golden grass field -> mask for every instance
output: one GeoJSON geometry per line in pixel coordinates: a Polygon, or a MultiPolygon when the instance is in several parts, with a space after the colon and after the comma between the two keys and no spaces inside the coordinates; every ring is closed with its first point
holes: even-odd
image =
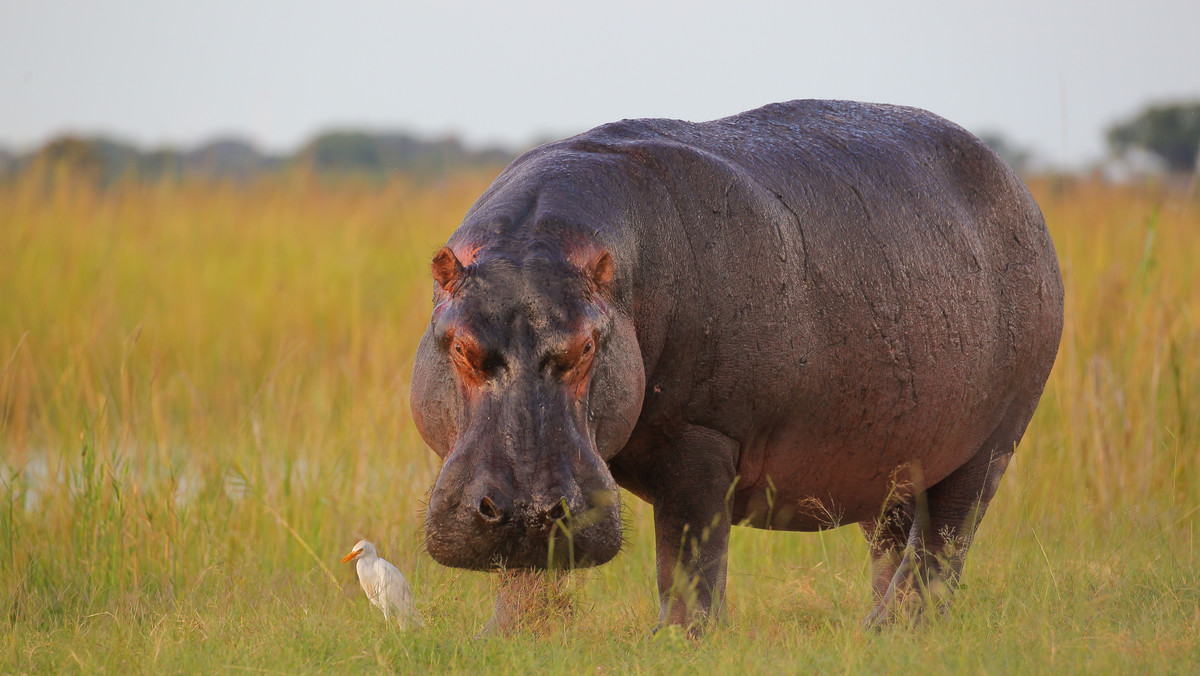
{"type": "Polygon", "coordinates": [[[1200,197],[1150,183],[1121,187],[1090,180],[1032,182],[1058,248],[1067,296],[1065,328],[1058,360],[1036,416],[979,531],[959,594],[947,615],[918,629],[863,630],[870,594],[866,545],[856,527],[804,534],[735,529],[731,545],[728,622],[695,644],[674,631],[648,636],[657,615],[650,509],[627,494],[628,546],[614,562],[569,579],[576,612],[543,634],[473,641],[492,611],[493,578],[440,567],[420,551],[424,499],[439,466],[410,423],[408,389],[413,353],[431,309],[428,261],[492,177],[467,173],[431,183],[320,180],[299,173],[245,185],[129,183],[100,191],[67,176],[26,178],[0,187],[0,672],[275,672],[726,673],[763,672],[1196,673],[1200,661],[1200,275],[1200,197]],[[339,559],[360,536],[370,538],[412,581],[428,626],[402,635],[388,629],[339,559]]]}

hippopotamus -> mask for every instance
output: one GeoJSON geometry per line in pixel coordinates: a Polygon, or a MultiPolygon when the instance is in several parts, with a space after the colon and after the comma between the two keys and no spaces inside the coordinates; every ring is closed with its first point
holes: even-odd
{"type": "Polygon", "coordinates": [[[916,599],[941,607],[959,579],[971,540],[1038,403],[1057,353],[1063,320],[1063,288],[1055,250],[1039,208],[1018,176],[979,138],[935,114],[904,106],[800,99],[702,123],[665,119],[624,120],[533,149],[512,162],[480,197],[431,264],[435,307],[415,357],[411,401],[415,425],[442,463],[427,503],[426,550],[441,565],[477,570],[576,568],[604,564],[623,547],[620,487],[652,505],[661,625],[702,626],[722,613],[731,525],[802,532],[858,523],[869,541],[874,604],[869,623],[893,623],[916,599]]]}

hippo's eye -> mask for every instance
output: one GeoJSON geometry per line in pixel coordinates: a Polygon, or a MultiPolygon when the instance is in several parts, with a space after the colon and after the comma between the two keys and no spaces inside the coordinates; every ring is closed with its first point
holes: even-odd
{"type": "Polygon", "coordinates": [[[465,356],[463,348],[461,344],[462,343],[455,342],[454,344],[454,348],[456,352],[460,355],[461,355],[465,356]]]}
{"type": "Polygon", "coordinates": [[[590,340],[583,346],[582,352],[583,355],[588,355],[592,350],[594,345],[594,341],[590,340]]]}

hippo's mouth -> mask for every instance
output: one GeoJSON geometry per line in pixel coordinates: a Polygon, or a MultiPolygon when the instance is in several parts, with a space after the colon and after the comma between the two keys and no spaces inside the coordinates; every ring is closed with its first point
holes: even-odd
{"type": "Polygon", "coordinates": [[[622,545],[622,528],[618,493],[614,490],[592,496],[591,507],[579,514],[561,513],[552,518],[518,506],[494,522],[482,523],[478,515],[469,515],[460,510],[436,510],[431,502],[426,527],[426,549],[435,561],[447,566],[474,570],[527,569],[568,569],[592,567],[605,563],[617,555],[622,545]]]}

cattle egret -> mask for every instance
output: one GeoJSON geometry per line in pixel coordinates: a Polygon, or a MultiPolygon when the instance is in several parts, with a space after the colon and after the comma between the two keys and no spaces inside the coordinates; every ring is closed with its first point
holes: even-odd
{"type": "Polygon", "coordinates": [[[361,585],[371,603],[383,611],[385,620],[395,620],[402,631],[410,625],[422,626],[422,619],[415,605],[413,593],[408,583],[401,573],[393,564],[378,556],[375,546],[367,540],[360,540],[354,546],[349,554],[342,559],[342,564],[356,560],[357,574],[361,585]]]}

